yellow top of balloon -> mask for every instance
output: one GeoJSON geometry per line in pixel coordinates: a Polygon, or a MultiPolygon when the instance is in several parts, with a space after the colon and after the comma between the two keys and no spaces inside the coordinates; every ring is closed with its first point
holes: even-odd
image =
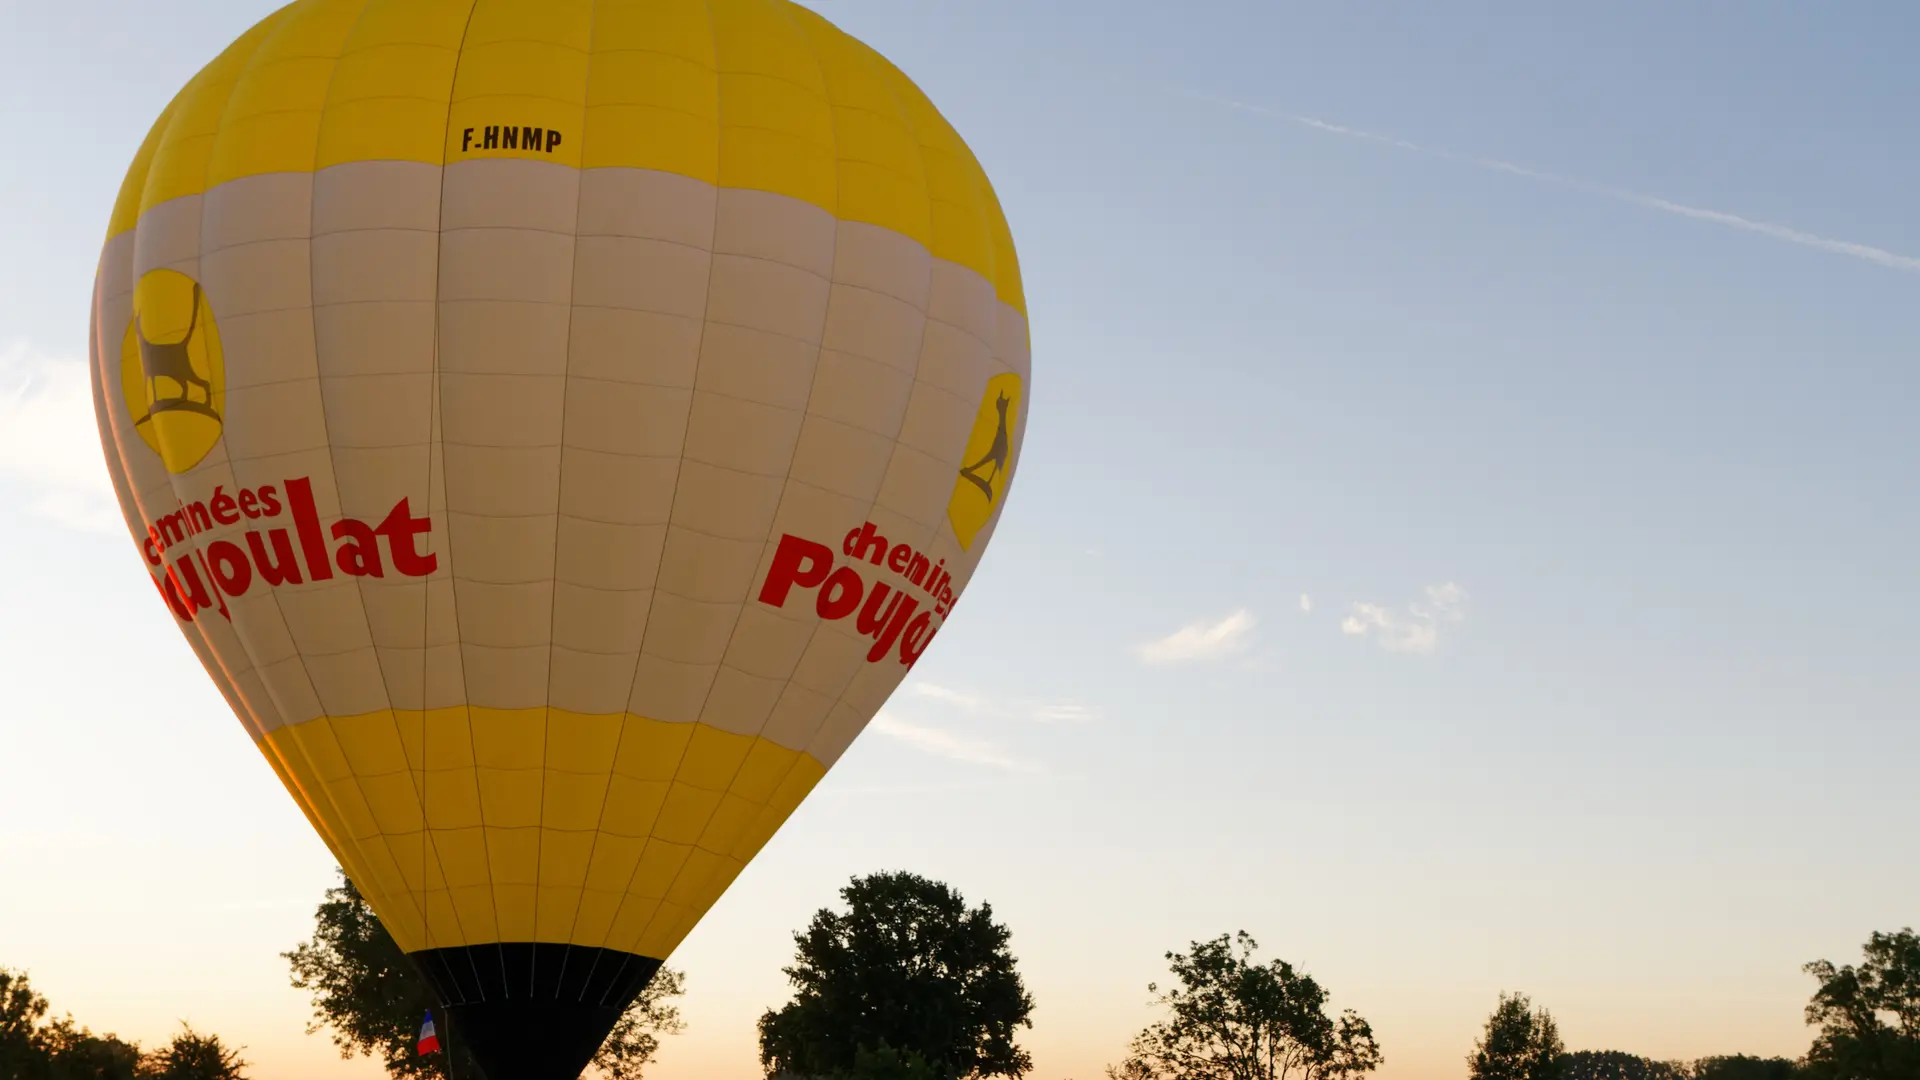
{"type": "Polygon", "coordinates": [[[155,205],[244,177],[277,172],[312,172],[343,163],[380,160],[448,164],[480,157],[546,160],[579,168],[636,167],[678,174],[716,185],[783,194],[819,206],[841,220],[874,224],[918,240],[934,256],[973,269],[993,284],[999,298],[1024,314],[1025,302],[1009,229],[988,180],[967,146],[915,85],[884,58],[804,7],[782,0],[298,0],[261,20],[188,83],[157,121],[126,176],[111,219],[109,236],[128,231],[155,205]]]}

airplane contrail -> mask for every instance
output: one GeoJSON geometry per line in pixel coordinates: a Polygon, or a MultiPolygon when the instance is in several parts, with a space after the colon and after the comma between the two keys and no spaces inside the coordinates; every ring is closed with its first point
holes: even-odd
{"type": "Polygon", "coordinates": [[[1480,157],[1426,146],[1403,139],[1218,96],[1177,88],[1177,94],[1229,108],[1283,121],[1325,133],[1588,192],[1628,204],[1756,234],[1789,243],[1864,260],[1896,270],[1920,272],[1920,259],[1874,246],[1822,236],[1775,223],[1748,218],[1729,212],[1692,206],[1641,193],[1532,168],[1499,159],[1480,157]]]}

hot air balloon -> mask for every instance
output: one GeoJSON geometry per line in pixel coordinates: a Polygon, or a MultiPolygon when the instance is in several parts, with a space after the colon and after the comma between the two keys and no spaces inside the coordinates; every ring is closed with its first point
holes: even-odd
{"type": "Polygon", "coordinates": [[[817,14],[785,0],[299,0],[255,24],[178,92],[138,151],[115,205],[95,284],[90,364],[99,430],[126,522],[162,602],[286,789],[444,1003],[452,1028],[495,1080],[575,1078],[624,1008],[884,703],[951,615],[996,527],[1026,431],[1029,340],[1016,253],[993,189],[967,146],[907,76],[817,14]]]}

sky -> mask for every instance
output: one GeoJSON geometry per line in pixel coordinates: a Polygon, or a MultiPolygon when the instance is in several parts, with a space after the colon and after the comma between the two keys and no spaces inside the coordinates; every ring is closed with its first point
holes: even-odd
{"type": "MultiPolygon", "coordinates": [[[[1491,5],[818,0],[813,6],[894,60],[939,104],[993,177],[1019,247],[1031,311],[1035,386],[1019,482],[966,603],[876,721],[677,952],[688,1024],[647,1074],[660,1080],[756,1075],[754,1019],[786,1000],[792,934],[854,874],[902,868],[943,879],[1005,921],[1032,996],[1034,1080],[1086,1080],[1121,1058],[1171,950],[1242,928],[1373,1023],[1389,1080],[1456,1078],[1500,992],[1522,990],[1555,1013],[1568,1046],[1670,1057],[1804,1052],[1808,960],[1852,961],[1870,932],[1920,924],[1920,618],[1920,364],[1920,145],[1912,140],[1920,9],[1892,2],[1491,5]]],[[[278,954],[304,938],[334,866],[155,602],[109,496],[82,368],[92,272],[114,193],[139,140],[170,94],[272,2],[0,4],[0,567],[0,958],[83,1024],[151,1043],[185,1020],[241,1045],[259,1077],[374,1080],[378,1067],[334,1053],[278,954]]]]}

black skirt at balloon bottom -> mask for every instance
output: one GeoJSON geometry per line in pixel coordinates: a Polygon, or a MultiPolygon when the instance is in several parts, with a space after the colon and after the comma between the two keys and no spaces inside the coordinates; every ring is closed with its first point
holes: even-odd
{"type": "Polygon", "coordinates": [[[490,1080],[577,1080],[615,1024],[661,966],[661,960],[600,948],[542,943],[503,943],[427,950],[409,954],[441,1003],[435,1017],[447,1020],[442,1041],[459,1040],[490,1080]]]}

